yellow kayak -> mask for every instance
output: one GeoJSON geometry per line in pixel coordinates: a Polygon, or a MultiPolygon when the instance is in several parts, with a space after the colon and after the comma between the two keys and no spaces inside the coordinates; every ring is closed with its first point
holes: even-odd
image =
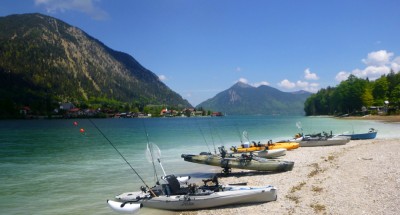
{"type": "Polygon", "coordinates": [[[271,143],[270,141],[266,144],[253,144],[246,146],[245,145],[237,146],[238,147],[232,146],[230,149],[231,151],[239,153],[248,152],[259,151],[263,150],[280,149],[285,149],[290,150],[295,149],[299,147],[299,143],[295,142],[289,142],[275,143],[271,143]]]}
{"type": "Polygon", "coordinates": [[[290,150],[295,149],[299,147],[299,143],[297,142],[282,142],[278,143],[268,143],[264,145],[267,145],[268,149],[279,149],[284,148],[288,150],[290,150]]]}
{"type": "Polygon", "coordinates": [[[241,153],[246,152],[261,151],[266,149],[266,146],[264,145],[262,146],[255,146],[247,147],[237,146],[239,147],[232,146],[230,149],[231,151],[241,153]]]}

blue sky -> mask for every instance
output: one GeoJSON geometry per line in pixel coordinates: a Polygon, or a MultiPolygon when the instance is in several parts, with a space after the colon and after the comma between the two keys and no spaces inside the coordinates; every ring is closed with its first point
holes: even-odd
{"type": "Polygon", "coordinates": [[[288,92],[300,90],[316,91],[327,86],[335,86],[351,74],[373,80],[393,70],[397,73],[400,69],[400,0],[339,0],[331,1],[309,0],[251,0],[109,0],[0,0],[0,16],[37,12],[55,17],[81,29],[113,49],[130,54],[145,67],[158,75],[164,83],[194,105],[206,100],[227,89],[239,80],[255,86],[263,84],[288,92]]]}

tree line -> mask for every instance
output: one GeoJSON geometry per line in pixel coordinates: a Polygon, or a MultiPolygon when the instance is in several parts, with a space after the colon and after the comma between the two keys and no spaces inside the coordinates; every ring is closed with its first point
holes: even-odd
{"type": "Polygon", "coordinates": [[[364,79],[351,75],[345,80],[335,87],[329,87],[320,89],[317,93],[310,96],[305,102],[304,109],[307,116],[314,115],[331,115],[354,114],[365,112],[367,110],[371,107],[384,107],[389,109],[391,114],[392,113],[398,114],[400,105],[400,72],[395,73],[393,70],[388,74],[384,75],[374,81],[370,81],[368,78],[364,79]]]}

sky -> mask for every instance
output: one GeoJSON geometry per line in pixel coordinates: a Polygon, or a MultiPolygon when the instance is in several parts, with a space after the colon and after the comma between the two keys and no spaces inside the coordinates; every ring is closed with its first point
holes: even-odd
{"type": "Polygon", "coordinates": [[[229,88],[239,81],[255,86],[267,85],[285,92],[303,90],[315,92],[328,86],[335,86],[352,74],[358,77],[373,80],[391,71],[400,72],[400,1],[396,0],[274,0],[103,0],[0,0],[0,16],[28,13],[40,13],[60,19],[71,25],[76,26],[114,50],[125,52],[132,56],[145,67],[157,75],[161,81],[195,106],[204,101],[229,88]]]}

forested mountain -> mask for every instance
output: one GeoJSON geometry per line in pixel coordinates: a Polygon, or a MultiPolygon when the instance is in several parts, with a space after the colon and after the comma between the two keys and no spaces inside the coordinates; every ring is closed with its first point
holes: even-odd
{"type": "Polygon", "coordinates": [[[394,73],[392,70],[388,75],[384,75],[374,81],[370,81],[367,79],[358,78],[351,74],[346,81],[342,81],[338,86],[319,90],[317,93],[312,95],[306,100],[304,109],[307,115],[336,115],[353,113],[362,111],[362,107],[368,108],[372,106],[384,106],[385,101],[389,102],[388,107],[396,111],[400,106],[400,73],[394,73]]]}
{"type": "Polygon", "coordinates": [[[246,115],[263,114],[267,115],[274,114],[304,114],[304,101],[312,94],[305,91],[292,92],[292,93],[280,91],[272,87],[263,85],[258,87],[254,87],[244,83],[238,82],[230,88],[224,91],[219,93],[214,97],[198,105],[197,108],[201,108],[209,110],[218,111],[230,115],[246,115]]]}
{"type": "Polygon", "coordinates": [[[184,108],[191,107],[189,103],[159,80],[155,74],[142,66],[130,55],[111,49],[81,30],[55,18],[39,14],[25,14],[0,17],[0,109],[3,115],[21,105],[28,105],[34,110],[47,112],[52,110],[60,102],[71,102],[88,105],[99,103],[121,102],[133,107],[142,108],[147,104],[162,105],[184,108]]]}

